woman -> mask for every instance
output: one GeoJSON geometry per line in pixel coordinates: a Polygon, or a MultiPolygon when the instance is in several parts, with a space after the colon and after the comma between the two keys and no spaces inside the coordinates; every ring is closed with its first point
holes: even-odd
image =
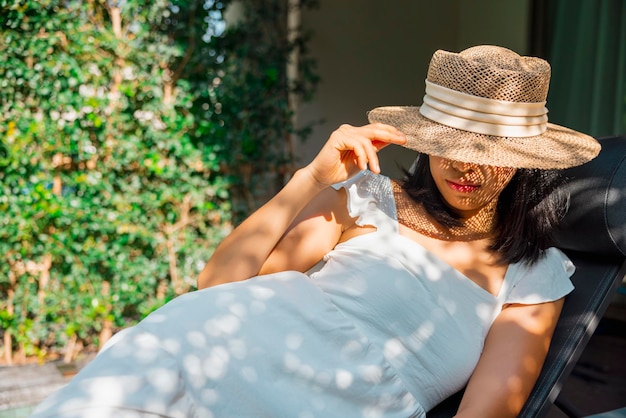
{"type": "Polygon", "coordinates": [[[370,125],[355,127],[344,125],[334,132],[315,159],[296,173],[282,191],[238,227],[219,246],[198,279],[201,290],[177,298],[135,326],[117,334],[104,349],[70,384],[39,406],[34,416],[99,416],[264,417],[422,417],[440,401],[467,385],[457,417],[516,417],[539,374],[565,295],[571,291],[572,265],[560,251],[549,247],[551,231],[566,205],[554,190],[556,170],[583,163],[597,156],[599,144],[586,135],[547,123],[545,104],[551,68],[545,61],[493,46],[479,46],[457,53],[436,51],[430,63],[422,107],[382,107],[369,112],[370,125]],[[402,184],[381,175],[376,152],[389,144],[398,144],[422,153],[402,184]]]}

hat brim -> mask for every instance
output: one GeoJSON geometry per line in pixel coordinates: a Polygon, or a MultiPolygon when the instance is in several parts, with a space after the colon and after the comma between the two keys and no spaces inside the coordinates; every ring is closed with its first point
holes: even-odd
{"type": "Polygon", "coordinates": [[[396,127],[408,137],[404,147],[420,152],[453,160],[502,167],[550,169],[562,169],[580,165],[596,157],[600,150],[600,144],[592,137],[565,127],[549,123],[546,132],[540,135],[529,137],[503,137],[480,134],[449,127],[433,121],[421,115],[418,106],[389,106],[376,108],[367,113],[370,123],[383,123],[396,127]]]}

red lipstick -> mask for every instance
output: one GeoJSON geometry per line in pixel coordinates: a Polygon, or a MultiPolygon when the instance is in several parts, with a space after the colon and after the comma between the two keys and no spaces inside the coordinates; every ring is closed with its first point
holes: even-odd
{"type": "Polygon", "coordinates": [[[453,182],[449,180],[446,180],[446,181],[450,188],[458,192],[463,193],[470,193],[474,192],[480,188],[480,185],[468,184],[461,184],[453,182]]]}

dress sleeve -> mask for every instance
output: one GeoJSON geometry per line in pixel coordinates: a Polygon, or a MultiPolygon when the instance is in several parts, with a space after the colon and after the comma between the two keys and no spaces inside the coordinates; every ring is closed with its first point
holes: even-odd
{"type": "Polygon", "coordinates": [[[570,293],[574,288],[570,278],[573,274],[575,270],[575,266],[563,252],[556,248],[548,248],[544,257],[531,266],[521,271],[519,277],[506,298],[505,303],[537,304],[557,300],[570,293]]]}
{"type": "Polygon", "coordinates": [[[395,203],[393,200],[393,193],[390,179],[385,176],[373,173],[367,170],[363,170],[356,175],[343,182],[335,184],[332,187],[337,190],[341,188],[345,188],[347,195],[347,208],[350,216],[356,219],[356,224],[360,226],[369,225],[379,228],[389,226],[395,224],[395,203]]]}

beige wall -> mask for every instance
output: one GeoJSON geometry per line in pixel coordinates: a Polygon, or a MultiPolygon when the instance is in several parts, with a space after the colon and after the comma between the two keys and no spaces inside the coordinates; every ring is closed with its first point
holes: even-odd
{"type": "MultiPolygon", "coordinates": [[[[358,125],[367,123],[366,111],[374,107],[384,105],[420,105],[424,90],[424,81],[429,60],[436,48],[457,51],[475,44],[488,43],[508,47],[520,53],[526,53],[528,0],[389,0],[385,1],[359,0],[320,0],[320,8],[302,14],[302,25],[314,32],[310,47],[322,79],[313,102],[300,105],[298,117],[301,124],[322,119],[323,123],[316,125],[312,136],[299,149],[300,164],[305,164],[312,158],[333,130],[342,123],[358,125]]],[[[384,173],[396,178],[401,172],[396,165],[408,166],[415,154],[400,147],[393,146],[381,151],[381,160],[384,173]]]]}

